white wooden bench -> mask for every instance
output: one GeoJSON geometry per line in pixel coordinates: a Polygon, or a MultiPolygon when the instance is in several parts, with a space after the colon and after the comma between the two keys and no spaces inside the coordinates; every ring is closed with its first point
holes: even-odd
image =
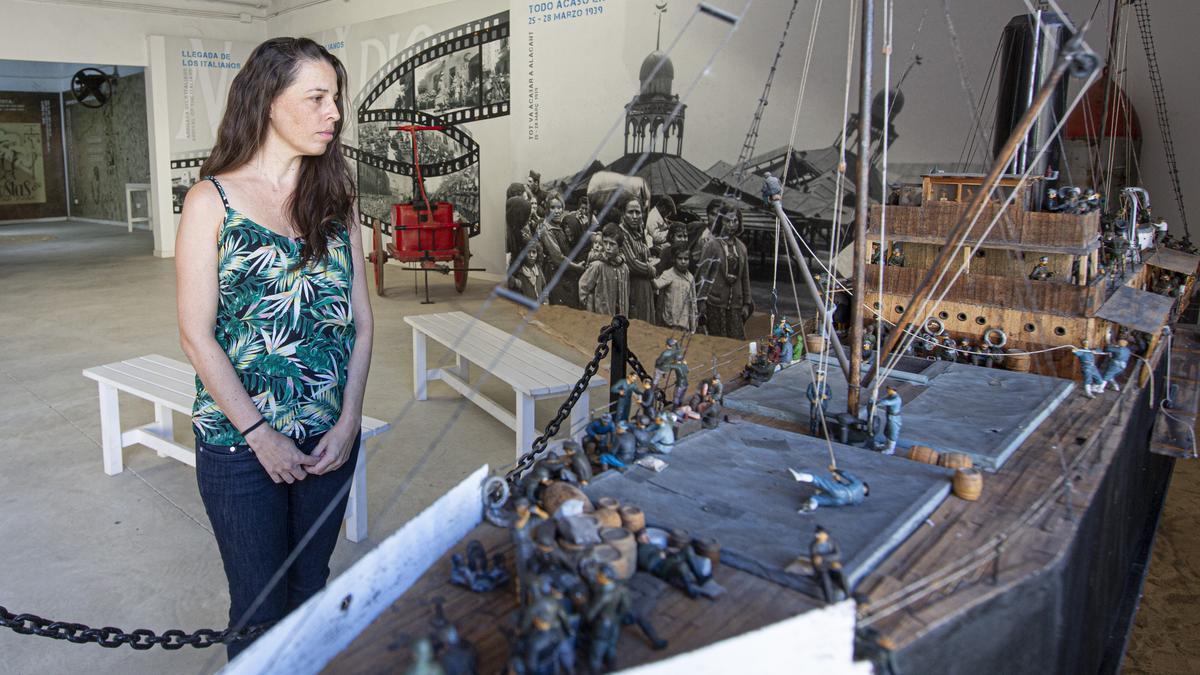
{"type": "MultiPolygon", "coordinates": [[[[173,440],[172,411],[190,416],[195,395],[195,372],[190,364],[158,355],[141,357],[85,369],[83,375],[98,382],[104,469],[106,474],[115,475],[123,472],[123,448],[137,443],[158,451],[159,455],[173,458],[195,468],[194,450],[173,440]],[[121,428],[118,395],[120,391],[152,402],[155,407],[155,421],[126,431],[121,428]]],[[[358,542],[367,535],[365,452],[360,447],[345,516],[347,540],[358,542]]],[[[362,441],[388,430],[390,424],[364,415],[362,423],[362,441]]]]}
{"type": "MultiPolygon", "coordinates": [[[[413,330],[414,396],[418,400],[426,400],[428,380],[441,380],[516,432],[516,457],[526,453],[539,433],[535,426],[536,400],[566,396],[583,375],[583,368],[530,344],[463,312],[449,312],[404,317],[413,330]],[[469,363],[475,364],[512,387],[516,398],[516,415],[478,391],[469,384],[469,363]],[[455,354],[455,367],[431,369],[427,367],[426,337],[439,342],[455,354]]],[[[578,437],[589,420],[589,397],[586,391],[572,410],[571,428],[578,437]]],[[[607,386],[605,378],[594,376],[588,387],[607,386]]]]}

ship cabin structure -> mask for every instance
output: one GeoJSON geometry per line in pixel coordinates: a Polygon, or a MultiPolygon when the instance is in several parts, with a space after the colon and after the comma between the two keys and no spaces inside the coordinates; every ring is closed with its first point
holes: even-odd
{"type": "MultiPolygon", "coordinates": [[[[1034,179],[1021,186],[1019,176],[1003,176],[970,232],[959,259],[948,263],[948,279],[965,263],[965,269],[926,322],[936,329],[939,323],[960,346],[966,341],[975,348],[1002,341],[1010,353],[1034,352],[1028,368],[1042,374],[1078,378],[1078,364],[1070,349],[1050,349],[1080,344],[1086,336],[1095,350],[1122,334],[1121,327],[1146,334],[1132,336],[1154,345],[1161,328],[1182,310],[1172,299],[1154,291],[1163,270],[1178,275],[1184,301],[1190,296],[1199,258],[1168,249],[1141,251],[1139,255],[1112,256],[1123,247],[1103,244],[1099,210],[1083,214],[1042,210],[1040,197],[1046,193],[1044,179],[1034,179]],[[1044,256],[1050,277],[1034,280],[1030,275],[1044,256]],[[993,220],[995,224],[980,247],[980,238],[993,220]],[[1012,190],[1018,193],[1005,207],[1012,190]]],[[[874,288],[880,272],[877,264],[867,265],[871,303],[887,322],[897,322],[954,228],[984,183],[982,173],[933,173],[922,176],[922,183],[894,187],[884,205],[873,205],[867,235],[871,251],[880,243],[882,226],[886,227],[885,248],[900,244],[904,264],[885,266],[882,298],[874,288]]]]}

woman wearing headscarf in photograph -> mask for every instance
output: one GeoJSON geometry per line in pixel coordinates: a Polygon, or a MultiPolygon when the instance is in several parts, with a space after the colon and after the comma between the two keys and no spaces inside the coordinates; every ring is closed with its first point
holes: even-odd
{"type": "Polygon", "coordinates": [[[629,307],[628,318],[655,323],[657,318],[655,310],[655,290],[653,284],[655,270],[650,257],[650,249],[645,239],[642,204],[636,196],[624,191],[617,199],[613,207],[606,216],[607,221],[617,220],[620,224],[623,233],[622,246],[624,261],[629,271],[629,307]]]}

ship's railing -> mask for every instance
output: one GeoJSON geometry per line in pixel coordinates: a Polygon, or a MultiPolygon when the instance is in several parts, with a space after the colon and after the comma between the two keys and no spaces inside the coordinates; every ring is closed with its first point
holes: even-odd
{"type": "MultiPolygon", "coordinates": [[[[1098,278],[1085,286],[1053,281],[1031,281],[1023,278],[977,274],[962,274],[946,295],[945,301],[1001,307],[1023,311],[1042,312],[1066,316],[1092,316],[1107,298],[1107,284],[1105,278],[1098,278]]],[[[883,293],[909,297],[923,277],[926,270],[920,268],[888,266],[884,273],[883,293]]],[[[869,296],[874,294],[879,273],[878,265],[868,265],[867,278],[871,280],[869,296]]]]}
{"type": "MultiPolygon", "coordinates": [[[[1051,249],[1081,249],[1095,242],[1099,233],[1099,212],[1082,215],[1046,212],[1025,211],[1011,204],[989,235],[987,243],[1000,246],[1015,245],[1027,249],[1043,247],[1051,249]]],[[[903,237],[926,243],[943,243],[967,205],[954,202],[932,202],[917,206],[887,206],[887,237],[903,237]]],[[[985,206],[973,232],[981,233],[996,214],[1000,204],[990,204],[985,206]]],[[[868,237],[878,238],[881,205],[873,205],[868,226],[868,237]]],[[[968,243],[975,243],[977,239],[968,238],[968,243]]]]}

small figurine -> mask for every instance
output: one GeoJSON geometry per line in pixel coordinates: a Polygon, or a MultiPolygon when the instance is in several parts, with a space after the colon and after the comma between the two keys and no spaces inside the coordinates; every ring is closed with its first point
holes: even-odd
{"type": "Polygon", "coordinates": [[[792,341],[793,330],[786,318],[781,317],[779,323],[773,330],[773,336],[779,344],[780,350],[780,363],[784,365],[790,364],[794,357],[794,349],[792,341]]]}
{"type": "Polygon", "coordinates": [[[619,396],[615,413],[613,417],[617,421],[623,421],[629,418],[630,413],[633,402],[634,395],[640,391],[641,384],[636,373],[629,373],[625,380],[618,382],[611,387],[611,392],[616,395],[619,396]]]}
{"type": "Polygon", "coordinates": [[[631,435],[634,437],[639,456],[650,450],[652,433],[651,426],[651,418],[647,416],[640,416],[635,420],[635,425],[631,431],[631,435]]]}
{"type": "Polygon", "coordinates": [[[764,173],[764,182],[761,191],[762,198],[765,204],[770,207],[772,202],[782,200],[782,185],[780,179],[774,176],[769,172],[764,173]]]}
{"type": "Polygon", "coordinates": [[[509,581],[509,574],[503,565],[503,554],[497,554],[490,565],[485,549],[478,540],[472,540],[468,543],[465,561],[462,554],[456,553],[451,556],[452,568],[450,580],[453,584],[467,588],[474,592],[489,592],[509,581]]]}
{"type": "Polygon", "coordinates": [[[614,447],[615,455],[616,459],[625,464],[631,464],[637,457],[637,438],[630,428],[628,422],[619,422],[616,431],[614,447]]]}
{"type": "Polygon", "coordinates": [[[751,384],[757,387],[769,381],[774,373],[774,365],[770,363],[766,353],[764,351],[760,351],[749,365],[747,365],[742,374],[745,379],[751,384]]]}
{"type": "Polygon", "coordinates": [[[663,454],[668,454],[672,451],[675,440],[674,426],[677,420],[675,413],[671,412],[662,412],[655,419],[655,424],[651,428],[651,435],[648,446],[651,452],[663,454]]]}
{"type": "Polygon", "coordinates": [[[710,386],[710,382],[715,381],[717,387],[722,387],[718,378],[711,380],[705,380],[701,382],[697,390],[690,399],[688,405],[678,411],[689,417],[699,417],[703,428],[708,429],[716,428],[719,424],[722,412],[721,399],[714,395],[715,388],[710,386]]]}
{"type": "Polygon", "coordinates": [[[869,264],[873,265],[877,265],[881,264],[881,248],[879,242],[872,242],[872,251],[869,264]]]}
{"type": "Polygon", "coordinates": [[[881,409],[886,413],[885,438],[887,442],[881,454],[890,455],[894,454],[902,426],[902,419],[901,412],[903,401],[893,386],[886,386],[886,395],[877,402],[877,408],[881,409]]]}
{"type": "Polygon", "coordinates": [[[631,408],[630,413],[631,418],[635,415],[652,419],[656,415],[657,403],[657,391],[654,387],[651,379],[647,378],[642,381],[636,400],[636,408],[631,408]]]}
{"type": "MultiPolygon", "coordinates": [[[[685,546],[674,552],[670,552],[651,542],[644,531],[637,536],[638,569],[646,571],[681,589],[690,597],[694,598],[702,595],[706,597],[715,598],[722,590],[715,583],[707,589],[696,573],[695,569],[702,566],[691,546],[685,546]]],[[[711,566],[711,561],[706,560],[711,566]]]]}
{"type": "Polygon", "coordinates": [[[603,564],[596,567],[592,576],[592,597],[587,607],[585,616],[589,635],[589,665],[593,673],[600,673],[615,666],[616,650],[623,624],[636,623],[646,635],[654,649],[661,650],[668,646],[667,641],[659,638],[648,622],[634,614],[632,601],[627,589],[615,579],[615,572],[609,564],[603,564]]]}
{"type": "Polygon", "coordinates": [[[1110,382],[1115,392],[1121,390],[1116,381],[1116,377],[1124,372],[1127,366],[1131,353],[1128,340],[1124,339],[1119,339],[1116,344],[1110,344],[1106,346],[1105,351],[1109,357],[1102,376],[1102,381],[1097,392],[1102,394],[1110,382]]]}
{"type": "Polygon", "coordinates": [[[585,429],[585,446],[593,444],[595,456],[600,456],[610,451],[614,441],[613,437],[615,431],[612,414],[603,413],[600,417],[590,422],[585,429]]]}
{"type": "Polygon", "coordinates": [[[434,652],[432,641],[427,637],[420,637],[412,644],[413,662],[406,671],[406,675],[446,675],[445,671],[442,666],[434,657],[434,652]]]}
{"type": "Polygon", "coordinates": [[[556,622],[536,615],[528,621],[528,629],[522,631],[517,641],[517,647],[509,663],[510,670],[517,675],[555,675],[574,672],[574,648],[566,633],[556,622]]]}
{"type": "Polygon", "coordinates": [[[905,263],[905,258],[900,243],[893,243],[890,254],[887,260],[887,265],[895,267],[904,267],[905,263]]]}
{"type": "Polygon", "coordinates": [[[437,637],[439,644],[439,662],[445,675],[476,675],[478,659],[476,652],[473,646],[461,638],[455,626],[448,624],[439,630],[437,637]]]}
{"type": "Polygon", "coordinates": [[[514,547],[514,560],[516,575],[516,588],[519,599],[530,588],[529,583],[532,572],[531,568],[536,550],[533,536],[534,530],[548,518],[547,514],[524,497],[518,497],[514,503],[515,516],[510,529],[514,547]]]}
{"type": "Polygon", "coordinates": [[[527,474],[521,478],[518,484],[520,494],[532,504],[539,504],[541,490],[552,481],[552,476],[549,466],[539,462],[534,464],[527,474]]]}
{"type": "Polygon", "coordinates": [[[788,468],[796,481],[812,484],[818,491],[805,502],[799,512],[808,513],[814,511],[820,506],[833,507],[860,505],[870,493],[869,485],[849,472],[835,468],[831,469],[832,480],[814,474],[801,472],[788,468]]]}
{"type": "Polygon", "coordinates": [[[817,524],[810,546],[810,560],[813,570],[813,574],[822,591],[827,603],[832,603],[846,598],[849,594],[842,568],[840,548],[830,537],[828,532],[821,526],[817,524]]]}
{"type": "Polygon", "coordinates": [[[825,411],[825,402],[830,398],[824,372],[817,371],[813,382],[809,383],[806,393],[809,402],[810,428],[810,434],[814,436],[820,435],[822,425],[821,421],[824,417],[825,411]]]}
{"type": "Polygon", "coordinates": [[[1030,273],[1028,279],[1036,281],[1045,281],[1051,279],[1054,273],[1049,269],[1047,256],[1041,256],[1038,263],[1030,273]]]}
{"type": "Polygon", "coordinates": [[[662,351],[655,361],[655,369],[653,383],[656,387],[662,376],[667,375],[674,369],[674,365],[676,361],[682,358],[682,352],[676,339],[672,337],[667,339],[666,344],[666,349],[662,351]]]}
{"type": "Polygon", "coordinates": [[[1085,397],[1092,399],[1104,380],[1095,364],[1096,353],[1090,349],[1090,340],[1085,337],[1082,341],[1081,348],[1071,350],[1079,362],[1082,372],[1085,397]]]}

